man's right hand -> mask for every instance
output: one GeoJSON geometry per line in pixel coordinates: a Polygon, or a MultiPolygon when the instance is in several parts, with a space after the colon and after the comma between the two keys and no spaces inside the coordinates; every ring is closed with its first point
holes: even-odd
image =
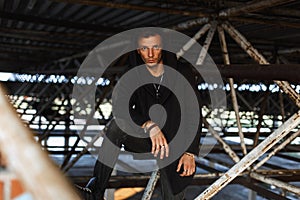
{"type": "Polygon", "coordinates": [[[162,159],[169,156],[169,147],[166,139],[163,133],[159,127],[157,126],[156,126],[150,130],[149,135],[152,142],[152,148],[151,153],[154,154],[154,158],[155,156],[156,158],[159,153],[160,151],[160,159],[162,159]]]}

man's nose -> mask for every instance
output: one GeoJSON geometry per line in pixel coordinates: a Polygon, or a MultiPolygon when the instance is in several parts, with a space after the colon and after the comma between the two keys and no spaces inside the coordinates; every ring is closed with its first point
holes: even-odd
{"type": "Polygon", "coordinates": [[[149,48],[148,51],[148,57],[153,57],[154,53],[153,55],[153,48],[149,48]]]}

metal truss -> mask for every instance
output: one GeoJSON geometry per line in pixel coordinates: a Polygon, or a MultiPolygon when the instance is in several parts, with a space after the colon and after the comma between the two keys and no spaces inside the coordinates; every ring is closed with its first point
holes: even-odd
{"type": "MultiPolygon", "coordinates": [[[[199,157],[198,167],[206,169],[208,173],[195,175],[195,184],[199,178],[210,186],[195,199],[210,199],[220,190],[233,181],[264,194],[268,197],[280,196],[273,192],[263,189],[261,182],[275,186],[283,191],[300,196],[299,187],[291,184],[289,179],[282,180],[291,173],[300,177],[299,169],[272,169],[274,165],[267,163],[271,158],[276,156],[300,162],[299,159],[280,152],[284,149],[286,152],[299,151],[299,147],[290,143],[299,136],[299,130],[300,114],[298,110],[300,105],[299,100],[299,95],[287,81],[273,81],[284,93],[279,90],[275,92],[270,89],[271,82],[265,83],[267,90],[256,93],[249,91],[240,91],[236,86],[241,86],[247,82],[236,82],[232,77],[226,81],[230,87],[227,97],[229,101],[228,110],[220,111],[223,127],[216,127],[214,110],[210,110],[209,101],[204,101],[204,107],[206,114],[203,120],[206,132],[216,139],[218,143],[205,158],[199,157]],[[210,167],[202,162],[204,161],[225,166],[227,171],[221,171],[215,167],[210,167]],[[240,144],[230,144],[226,138],[230,136],[239,137],[240,144]],[[225,163],[216,153],[227,155],[233,163],[225,163]],[[253,144],[246,144],[245,139],[251,139],[253,144]],[[266,165],[271,169],[265,170],[266,165]],[[249,179],[254,182],[249,183],[249,179]]],[[[97,124],[105,125],[112,116],[105,117],[100,105],[105,101],[109,101],[114,84],[119,74],[116,73],[109,77],[110,85],[99,86],[97,89],[95,110],[89,104],[72,98],[72,85],[71,80],[75,77],[74,68],[79,67],[82,57],[87,54],[82,54],[57,61],[46,66],[43,70],[47,69],[47,73],[41,70],[41,75],[36,77],[32,76],[29,82],[24,82],[18,90],[9,95],[12,103],[20,116],[25,122],[30,127],[35,131],[38,141],[50,153],[58,153],[66,155],[61,167],[63,171],[67,172],[89,148],[93,148],[93,144],[97,138],[92,133],[89,137],[93,138],[86,147],[79,145],[83,135],[89,136],[88,125],[95,125],[95,112],[98,116],[97,124]],[[86,120],[79,134],[70,128],[74,123],[73,108],[82,111],[82,118],[86,120]],[[49,147],[47,141],[52,137],[62,137],[65,141],[63,146],[49,147]],[[59,76],[55,77],[53,82],[49,82],[51,76],[60,74],[58,70],[53,71],[58,64],[65,78],[70,81],[57,83],[59,76]],[[71,146],[70,137],[76,137],[75,141],[71,146]],[[64,148],[60,151],[52,150],[56,148],[64,148]],[[77,155],[75,159],[71,160],[73,154],[77,155]],[[63,125],[63,129],[59,130],[59,125],[63,125]]],[[[230,65],[230,52],[226,45],[225,32],[236,41],[247,54],[260,64],[266,64],[270,63],[251,44],[243,35],[228,22],[218,21],[211,21],[206,24],[204,19],[204,25],[193,38],[198,41],[202,36],[206,36],[203,49],[199,54],[197,65],[202,65],[211,42],[217,31],[225,65],[230,65]]],[[[177,55],[179,59],[194,43],[187,43],[177,55]]],[[[83,99],[89,91],[82,90],[80,95],[83,99]]],[[[205,96],[207,91],[199,90],[201,96],[205,96]]],[[[21,75],[18,80],[22,81],[21,75]]]]}

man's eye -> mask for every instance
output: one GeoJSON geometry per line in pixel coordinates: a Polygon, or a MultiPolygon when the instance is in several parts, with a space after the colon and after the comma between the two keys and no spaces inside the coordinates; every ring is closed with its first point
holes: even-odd
{"type": "Polygon", "coordinates": [[[158,46],[153,46],[153,49],[156,50],[160,49],[161,48],[157,45],[158,46]]]}
{"type": "Polygon", "coordinates": [[[145,47],[142,47],[140,49],[143,51],[145,51],[149,48],[145,47]]]}

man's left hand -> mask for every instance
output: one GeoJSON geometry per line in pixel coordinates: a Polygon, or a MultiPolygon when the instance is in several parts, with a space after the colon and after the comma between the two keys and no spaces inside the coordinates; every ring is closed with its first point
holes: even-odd
{"type": "Polygon", "coordinates": [[[179,175],[182,176],[190,176],[194,174],[196,168],[195,159],[195,158],[191,156],[184,153],[181,157],[179,161],[179,163],[177,167],[177,172],[179,172],[181,168],[182,166],[183,168],[183,172],[179,175]]]}

